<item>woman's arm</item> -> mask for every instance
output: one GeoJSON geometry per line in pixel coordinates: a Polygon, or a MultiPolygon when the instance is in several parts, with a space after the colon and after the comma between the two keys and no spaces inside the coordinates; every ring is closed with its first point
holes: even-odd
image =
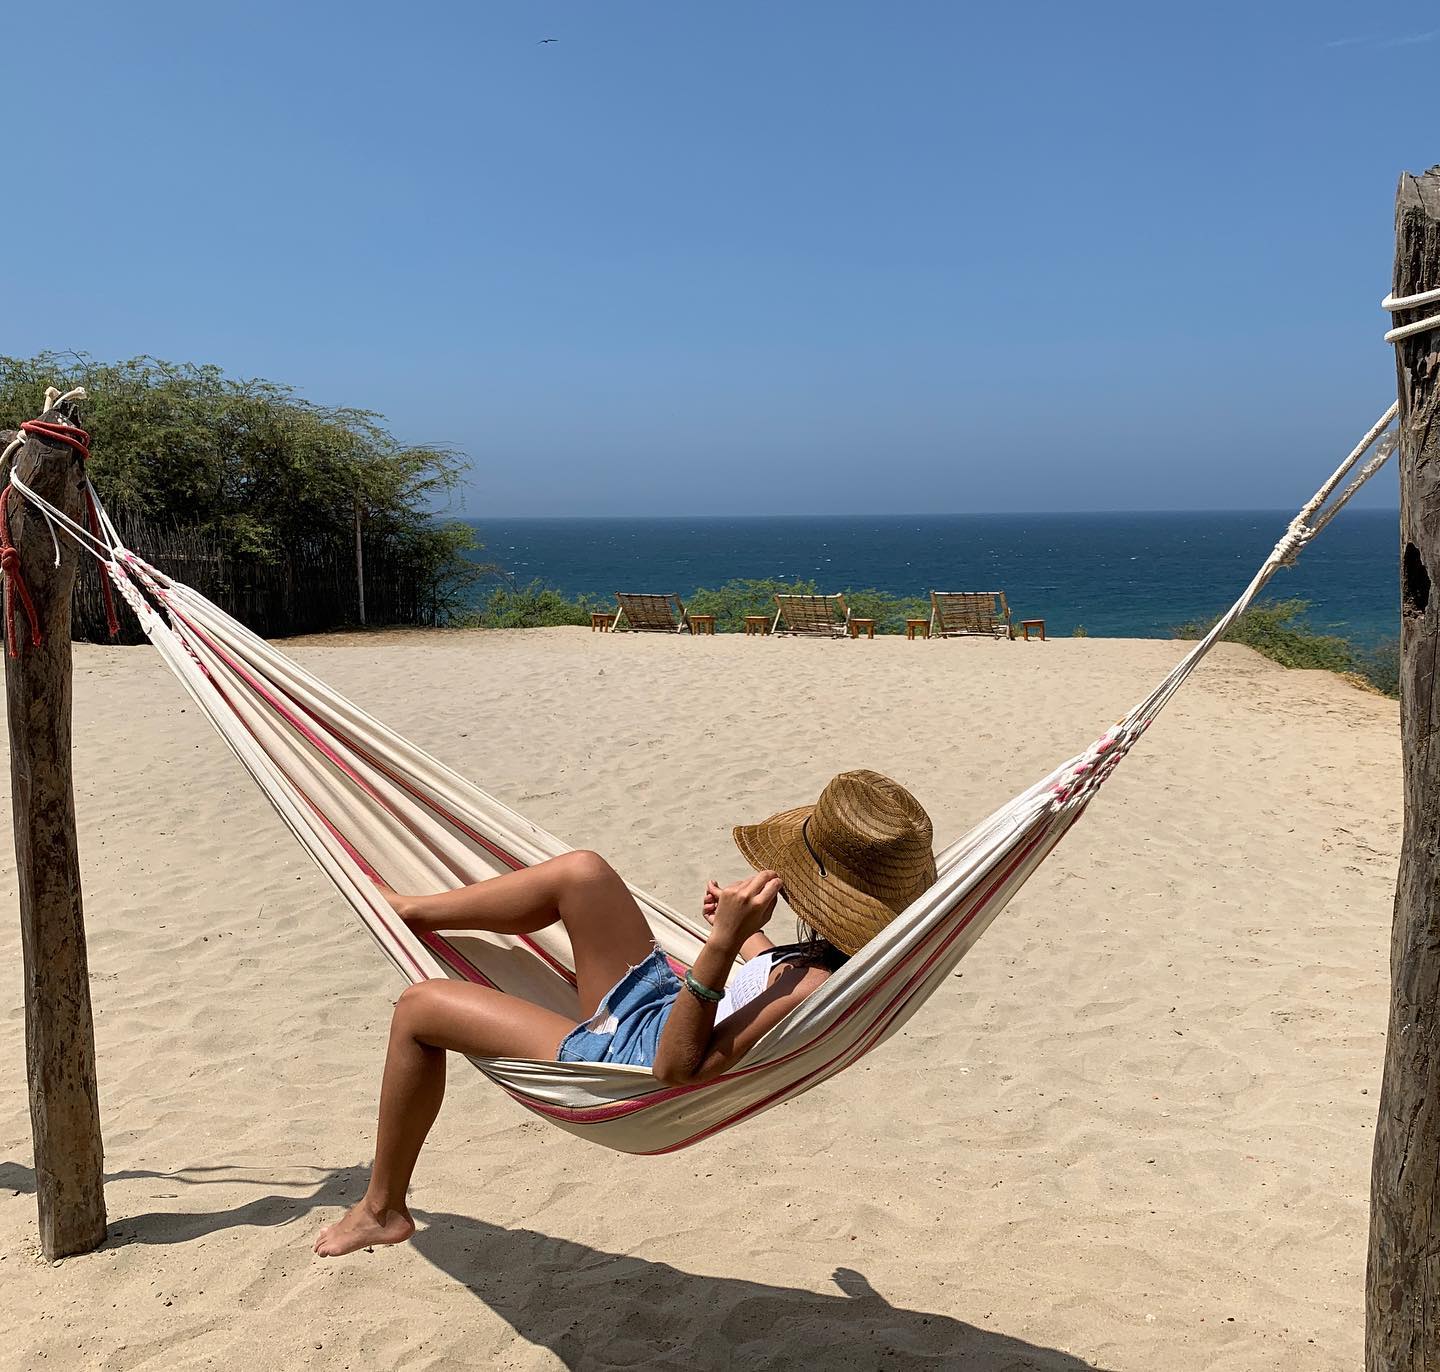
{"type": "MultiPolygon", "coordinates": [[[[712,1012],[709,1043],[685,1076],[661,1076],[659,1054],[654,1068],[655,1074],[668,1084],[685,1084],[710,1080],[724,1073],[737,1062],[772,1028],[825,981],[830,973],[819,967],[784,966],[768,990],[714,1027],[712,1012]]],[[[682,997],[695,1000],[690,993],[682,991],[682,997]]]]}
{"type": "MultiPolygon", "coordinates": [[[[747,940],[758,933],[773,912],[782,881],[775,872],[763,872],[717,892],[710,937],[691,968],[691,976],[703,986],[722,991],[734,960],[747,940]]],[[[671,1085],[702,1079],[697,1075],[710,1064],[716,1002],[705,1000],[683,988],[669,1012],[659,1041],[652,1070],[657,1078],[671,1085]]]]}

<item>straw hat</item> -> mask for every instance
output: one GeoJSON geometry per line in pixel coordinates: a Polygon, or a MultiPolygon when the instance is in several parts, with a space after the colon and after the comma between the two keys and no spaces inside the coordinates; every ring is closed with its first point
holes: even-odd
{"type": "Polygon", "coordinates": [[[800,919],[844,953],[853,955],[936,880],[931,821],[916,799],[898,783],[872,770],[840,773],[826,785],[817,804],[781,812],[757,824],[734,828],[734,840],[745,858],[758,870],[772,869],[782,877],[785,898],[800,919]]]}

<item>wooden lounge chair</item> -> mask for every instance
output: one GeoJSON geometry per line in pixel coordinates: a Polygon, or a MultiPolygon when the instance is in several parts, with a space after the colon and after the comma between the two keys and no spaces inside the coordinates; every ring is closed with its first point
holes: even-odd
{"type": "Polygon", "coordinates": [[[824,637],[844,637],[848,631],[850,612],[842,595],[775,594],[777,611],[773,627],[774,633],[824,637]]]}
{"type": "Polygon", "coordinates": [[[967,635],[983,635],[1010,639],[1014,636],[1010,610],[1004,592],[942,592],[931,590],[931,634],[936,637],[967,635]]]}
{"type": "Polygon", "coordinates": [[[677,594],[615,593],[619,608],[612,628],[613,632],[624,628],[632,631],[677,633],[689,631],[686,610],[677,594]]]}

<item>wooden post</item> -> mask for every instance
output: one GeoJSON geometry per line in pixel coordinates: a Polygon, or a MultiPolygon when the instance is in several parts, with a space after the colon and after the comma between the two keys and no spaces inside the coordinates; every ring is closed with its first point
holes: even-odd
{"type": "Polygon", "coordinates": [[[356,496],[354,503],[354,523],[355,553],[358,593],[359,624],[364,627],[366,623],[366,615],[361,510],[359,498],[356,496]]]}
{"type": "MultiPolygon", "coordinates": [[[[1400,341],[1396,348],[1400,443],[1401,701],[1405,820],[1390,951],[1392,989],[1387,1046],[1374,1151],[1367,1291],[1366,1372],[1420,1372],[1440,1368],[1440,695],[1436,682],[1440,647],[1440,603],[1431,584],[1440,571],[1440,333],[1439,328],[1400,341]]],[[[1393,294],[1401,297],[1440,287],[1440,166],[1420,176],[1402,175],[1397,194],[1393,294]]],[[[1399,324],[1440,312],[1440,305],[1396,315],[1399,324]]]]}
{"type": "MultiPolygon", "coordinates": [[[[16,601],[17,657],[5,659],[12,797],[23,954],[27,1066],[41,1246],[50,1259],[94,1249],[107,1235],[94,1042],[71,771],[71,595],[79,557],[74,545],[62,537],[59,568],[54,565],[54,545],[44,520],[13,492],[8,498],[9,529],[36,609],[43,641],[32,647],[27,619],[16,601]]],[[[84,521],[83,460],[70,446],[31,433],[13,460],[13,469],[34,491],[78,521],[84,521]]],[[[73,422],[73,415],[50,409],[45,421],[73,422]]]]}

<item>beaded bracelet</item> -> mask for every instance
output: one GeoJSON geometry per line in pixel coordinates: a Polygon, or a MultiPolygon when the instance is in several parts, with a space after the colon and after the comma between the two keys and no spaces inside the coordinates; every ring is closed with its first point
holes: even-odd
{"type": "Polygon", "coordinates": [[[723,1000],[724,992],[714,990],[702,984],[695,979],[691,970],[687,969],[684,978],[684,987],[701,1000],[712,1003],[717,1003],[723,1000]]]}

